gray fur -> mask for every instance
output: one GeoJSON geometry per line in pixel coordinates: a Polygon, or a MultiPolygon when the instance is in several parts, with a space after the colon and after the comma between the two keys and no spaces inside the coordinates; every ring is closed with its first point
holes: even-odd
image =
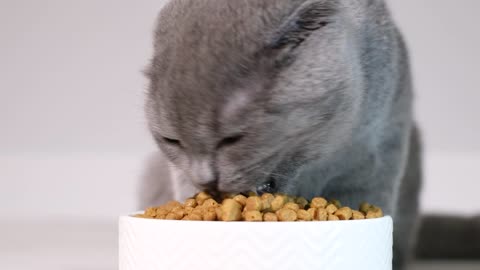
{"type": "Polygon", "coordinates": [[[408,255],[415,223],[420,176],[418,133],[412,131],[412,95],[407,53],[401,37],[382,0],[274,0],[270,1],[174,0],[161,11],[155,36],[155,53],[148,73],[151,83],[147,98],[146,109],[151,131],[167,161],[155,164],[155,168],[171,168],[170,179],[159,179],[153,190],[172,185],[171,195],[181,200],[196,189],[208,188],[226,192],[239,192],[255,189],[273,180],[277,191],[308,197],[319,195],[336,198],[350,205],[357,205],[362,201],[369,201],[380,206],[395,219],[395,269],[402,269],[408,255]],[[180,141],[178,145],[164,137],[180,141]]]}

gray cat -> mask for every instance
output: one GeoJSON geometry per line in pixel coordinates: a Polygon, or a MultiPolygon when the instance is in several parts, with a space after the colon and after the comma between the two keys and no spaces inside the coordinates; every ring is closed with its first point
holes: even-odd
{"type": "Polygon", "coordinates": [[[420,167],[419,136],[412,118],[412,90],[407,50],[383,0],[252,0],[248,1],[206,0],[174,0],[160,12],[155,37],[155,53],[147,73],[150,80],[146,109],[150,129],[161,151],[153,159],[144,183],[143,206],[160,203],[170,198],[182,199],[201,189],[225,192],[238,192],[253,190],[260,192],[282,192],[309,198],[318,195],[334,198],[353,206],[365,200],[378,205],[395,220],[394,247],[394,270],[402,269],[409,256],[415,229],[421,173],[420,167]]]}

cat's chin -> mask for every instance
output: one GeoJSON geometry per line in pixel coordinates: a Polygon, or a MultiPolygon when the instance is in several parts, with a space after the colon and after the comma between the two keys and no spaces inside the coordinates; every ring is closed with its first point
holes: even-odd
{"type": "Polygon", "coordinates": [[[236,184],[230,183],[219,183],[218,189],[217,192],[223,193],[242,194],[248,194],[249,192],[256,191],[255,185],[251,185],[247,183],[234,183],[236,184]]]}

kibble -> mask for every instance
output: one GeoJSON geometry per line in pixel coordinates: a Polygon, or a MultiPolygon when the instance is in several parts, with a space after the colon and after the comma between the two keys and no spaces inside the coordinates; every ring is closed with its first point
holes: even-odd
{"type": "Polygon", "coordinates": [[[295,203],[297,203],[301,209],[305,209],[305,207],[310,203],[303,197],[299,197],[295,199],[295,203]]]}
{"type": "Polygon", "coordinates": [[[217,207],[218,205],[218,204],[215,200],[210,198],[210,199],[205,200],[203,204],[202,205],[202,206],[207,208],[212,207],[217,207]]]}
{"type": "Polygon", "coordinates": [[[245,212],[245,221],[261,221],[263,220],[263,216],[261,212],[256,210],[252,210],[254,211],[249,211],[245,212]]]}
{"type": "Polygon", "coordinates": [[[262,206],[263,210],[268,212],[270,211],[274,211],[271,209],[271,205],[273,201],[276,198],[270,193],[264,193],[266,194],[262,194],[261,198],[262,202],[262,206]]]}
{"type": "Polygon", "coordinates": [[[314,220],[323,221],[327,221],[328,219],[329,214],[327,210],[328,209],[322,208],[318,208],[316,211],[316,219],[314,220]]]}
{"type": "Polygon", "coordinates": [[[215,209],[212,210],[214,211],[210,211],[210,210],[206,212],[203,216],[203,220],[206,221],[216,221],[217,219],[217,215],[215,209]]]}
{"type": "Polygon", "coordinates": [[[193,207],[193,208],[197,206],[197,203],[195,199],[191,198],[189,199],[187,199],[184,204],[185,207],[193,207]]]}
{"type": "Polygon", "coordinates": [[[156,217],[157,213],[156,215],[157,210],[155,208],[151,207],[150,207],[146,209],[144,215],[151,217],[156,217]]]}
{"type": "Polygon", "coordinates": [[[177,220],[181,219],[174,213],[172,212],[168,214],[167,214],[165,218],[167,220],[177,220]]]}
{"type": "Polygon", "coordinates": [[[268,212],[264,214],[263,219],[264,221],[269,222],[274,222],[278,221],[278,216],[274,213],[268,212]]]}
{"type": "Polygon", "coordinates": [[[316,220],[317,214],[317,209],[315,208],[310,208],[306,211],[312,216],[312,220],[316,220]]]}
{"type": "Polygon", "coordinates": [[[298,220],[305,221],[312,221],[313,219],[312,215],[307,210],[301,209],[297,211],[297,216],[298,220]]]}
{"type": "Polygon", "coordinates": [[[329,201],[329,203],[334,205],[338,208],[342,208],[342,205],[339,200],[333,199],[329,201]]]}
{"type": "Polygon", "coordinates": [[[149,207],[143,213],[135,215],[134,217],[150,219],[178,220],[199,221],[227,221],[272,222],[281,221],[288,222],[297,221],[301,222],[314,221],[362,220],[383,217],[383,212],[380,207],[367,203],[362,203],[358,211],[347,207],[342,207],[340,201],[336,200],[330,200],[320,197],[315,197],[310,201],[302,197],[294,197],[283,194],[274,194],[266,193],[259,196],[253,193],[248,193],[248,195],[236,194],[231,194],[223,195],[223,200],[217,201],[211,195],[206,192],[200,192],[193,197],[186,200],[183,204],[176,201],[170,201],[164,205],[156,207],[149,207]]]}
{"type": "Polygon", "coordinates": [[[361,203],[359,211],[360,210],[363,214],[367,214],[368,210],[373,206],[371,204],[364,202],[362,203],[361,203]]]}
{"type": "Polygon", "coordinates": [[[379,218],[383,216],[383,212],[380,207],[372,206],[368,211],[366,215],[366,218],[369,219],[375,218],[379,218]]]}
{"type": "Polygon", "coordinates": [[[220,218],[223,221],[240,221],[242,217],[242,207],[239,203],[232,199],[227,199],[223,201],[221,208],[221,212],[222,214],[220,218]]]}
{"type": "Polygon", "coordinates": [[[275,212],[279,210],[288,202],[288,198],[286,196],[282,195],[277,195],[271,203],[271,210],[275,212]]]}
{"type": "Polygon", "coordinates": [[[289,202],[285,204],[284,207],[284,208],[289,209],[290,209],[296,212],[299,211],[300,208],[298,204],[291,202],[289,202]]]}
{"type": "Polygon", "coordinates": [[[314,198],[313,198],[310,204],[311,207],[318,208],[325,208],[327,205],[327,200],[321,197],[316,197],[314,198]]]}
{"type": "Polygon", "coordinates": [[[325,208],[327,211],[329,215],[330,213],[330,215],[335,213],[338,209],[334,204],[330,204],[325,208]]]}
{"type": "Polygon", "coordinates": [[[233,200],[234,200],[241,204],[243,206],[245,206],[247,202],[247,197],[246,197],[243,195],[240,194],[235,196],[234,195],[233,200]]]}
{"type": "Polygon", "coordinates": [[[360,220],[365,219],[365,217],[363,213],[359,211],[353,210],[352,213],[352,219],[355,220],[360,220]]]}
{"type": "Polygon", "coordinates": [[[348,207],[343,207],[339,209],[334,213],[340,220],[347,220],[351,219],[353,214],[351,209],[348,207]]]}
{"type": "Polygon", "coordinates": [[[297,213],[293,210],[285,208],[281,209],[277,212],[278,220],[281,221],[296,221],[297,219],[297,213]]]}
{"type": "Polygon", "coordinates": [[[211,198],[211,195],[207,194],[209,193],[203,192],[199,192],[201,193],[197,194],[195,198],[198,205],[202,205],[206,200],[211,198]]]}
{"type": "Polygon", "coordinates": [[[250,196],[246,201],[245,207],[246,211],[262,211],[263,207],[263,203],[259,196],[250,196]]]}
{"type": "Polygon", "coordinates": [[[337,215],[329,214],[328,217],[328,221],[336,221],[340,220],[339,217],[335,216],[337,215]]]}

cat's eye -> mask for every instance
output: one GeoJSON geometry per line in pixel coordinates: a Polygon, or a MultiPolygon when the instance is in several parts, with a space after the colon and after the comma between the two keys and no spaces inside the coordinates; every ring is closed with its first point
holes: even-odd
{"type": "Polygon", "coordinates": [[[181,144],[179,140],[169,138],[165,137],[162,137],[162,140],[166,143],[171,145],[180,146],[181,144]]]}
{"type": "Polygon", "coordinates": [[[234,144],[240,141],[244,136],[243,134],[238,134],[238,135],[227,137],[222,140],[218,145],[218,148],[226,146],[229,146],[234,144]]]}

